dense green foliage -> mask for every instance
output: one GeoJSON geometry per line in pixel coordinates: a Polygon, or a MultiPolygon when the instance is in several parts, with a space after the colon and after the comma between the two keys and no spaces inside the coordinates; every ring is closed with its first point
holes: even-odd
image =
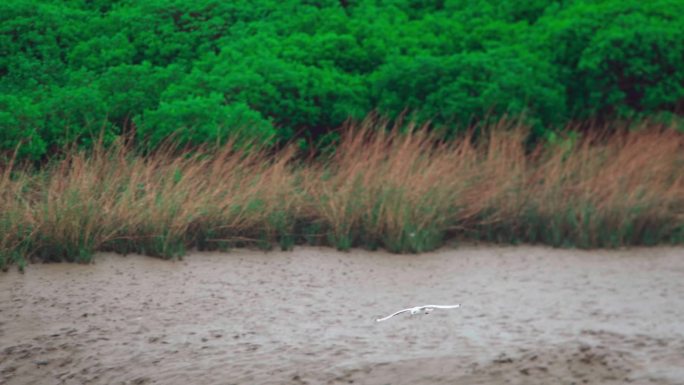
{"type": "Polygon", "coordinates": [[[558,127],[572,120],[625,118],[683,113],[684,107],[684,1],[678,0],[255,0],[220,1],[216,0],[7,0],[0,3],[0,150],[11,150],[21,143],[20,155],[40,158],[74,140],[85,146],[104,129],[106,141],[121,134],[135,134],[140,142],[153,146],[171,134],[182,143],[221,143],[238,128],[244,138],[268,141],[299,137],[319,140],[349,117],[360,118],[375,109],[392,117],[406,110],[455,130],[487,116],[524,115],[539,129],[558,127]]]}

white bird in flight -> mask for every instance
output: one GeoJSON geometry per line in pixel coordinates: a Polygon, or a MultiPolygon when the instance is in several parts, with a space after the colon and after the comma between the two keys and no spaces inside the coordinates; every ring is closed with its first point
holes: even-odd
{"type": "Polygon", "coordinates": [[[430,305],[418,306],[401,310],[394,313],[386,317],[382,318],[376,319],[376,322],[381,322],[389,319],[401,313],[410,312],[411,315],[415,315],[424,310],[424,314],[428,314],[435,309],[449,309],[460,308],[460,304],[455,305],[430,305]]]}

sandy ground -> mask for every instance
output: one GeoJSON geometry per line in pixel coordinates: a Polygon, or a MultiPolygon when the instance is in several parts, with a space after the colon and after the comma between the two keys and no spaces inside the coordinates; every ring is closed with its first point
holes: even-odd
{"type": "Polygon", "coordinates": [[[420,255],[392,255],[382,252],[355,251],[343,254],[330,249],[302,248],[286,253],[237,250],[228,254],[196,253],[177,263],[139,256],[99,255],[94,265],[55,264],[30,266],[24,275],[14,271],[0,275],[0,383],[7,384],[519,384],[684,384],[684,248],[633,249],[626,251],[566,251],[537,247],[463,247],[420,255]],[[374,319],[410,305],[461,302],[462,309],[439,311],[426,315],[396,317],[378,324],[374,319]]]}

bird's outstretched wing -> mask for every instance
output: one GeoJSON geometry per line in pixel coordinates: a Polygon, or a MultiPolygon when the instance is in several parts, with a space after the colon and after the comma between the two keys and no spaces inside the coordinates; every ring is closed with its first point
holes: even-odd
{"type": "Polygon", "coordinates": [[[404,309],[396,312],[390,315],[383,318],[376,319],[376,322],[381,322],[389,319],[399,314],[410,311],[413,309],[411,308],[407,308],[409,309],[404,309]]]}

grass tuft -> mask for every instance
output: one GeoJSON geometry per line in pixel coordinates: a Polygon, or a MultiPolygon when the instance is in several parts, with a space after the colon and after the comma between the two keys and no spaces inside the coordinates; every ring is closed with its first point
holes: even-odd
{"type": "Polygon", "coordinates": [[[173,145],[142,156],[124,145],[99,146],[88,152],[73,150],[38,170],[15,164],[12,160],[0,166],[0,270],[16,264],[22,269],[28,260],[90,262],[96,252],[106,250],[124,253],[142,253],[170,259],[181,258],[189,249],[220,250],[248,246],[288,250],[298,243],[332,246],[344,251],[357,246],[372,249],[381,247],[396,253],[419,253],[440,247],[447,239],[471,239],[505,243],[527,242],[578,248],[611,247],[684,243],[684,134],[646,121],[635,129],[611,126],[608,134],[577,133],[530,148],[527,128],[505,119],[481,131],[477,137],[467,134],[450,141],[442,141],[425,127],[400,121],[393,126],[375,117],[343,128],[338,145],[330,152],[313,159],[301,159],[293,147],[272,151],[255,147],[240,152],[230,143],[220,148],[179,151],[173,145]]]}

